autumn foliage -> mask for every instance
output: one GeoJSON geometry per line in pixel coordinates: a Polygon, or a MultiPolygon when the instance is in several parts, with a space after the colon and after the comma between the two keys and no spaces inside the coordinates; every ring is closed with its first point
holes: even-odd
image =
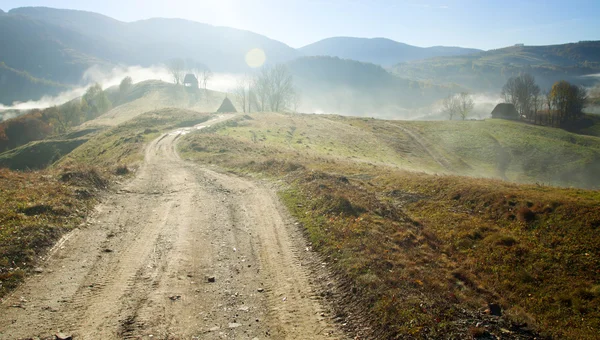
{"type": "Polygon", "coordinates": [[[53,134],[59,134],[67,132],[71,127],[79,125],[85,121],[93,119],[111,109],[112,105],[105,92],[99,84],[95,84],[89,88],[81,99],[71,101],[59,106],[50,107],[42,110],[36,109],[16,118],[10,119],[0,123],[0,152],[12,149],[30,142],[43,139],[53,134]]]}

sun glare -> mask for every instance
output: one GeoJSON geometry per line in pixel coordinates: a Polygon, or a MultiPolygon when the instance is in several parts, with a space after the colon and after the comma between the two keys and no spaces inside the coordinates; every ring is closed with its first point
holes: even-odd
{"type": "Polygon", "coordinates": [[[246,62],[250,67],[255,68],[261,67],[265,62],[266,61],[266,57],[265,53],[262,49],[258,48],[254,48],[249,51],[246,54],[245,58],[246,62]]]}

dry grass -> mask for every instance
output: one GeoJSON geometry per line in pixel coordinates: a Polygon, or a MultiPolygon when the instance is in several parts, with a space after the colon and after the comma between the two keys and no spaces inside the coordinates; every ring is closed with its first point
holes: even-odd
{"type": "MultiPolygon", "coordinates": [[[[473,337],[488,333],[505,337],[534,336],[526,329],[531,326],[547,336],[578,339],[595,338],[600,330],[600,235],[596,232],[600,224],[600,192],[580,189],[565,189],[535,185],[520,185],[497,180],[403,171],[395,166],[341,157],[318,151],[320,146],[311,144],[308,152],[283,138],[257,134],[257,123],[246,118],[219,126],[187,136],[179,143],[184,157],[201,162],[216,164],[239,173],[281,179],[288,185],[280,194],[292,213],[307,229],[314,247],[329,260],[341,277],[349,283],[355,298],[369,311],[380,338],[407,337],[473,337]],[[488,303],[497,303],[503,308],[505,325],[494,324],[484,312],[488,303]],[[255,140],[248,131],[250,125],[255,133],[255,140]]],[[[265,121],[261,131],[289,131],[289,126],[275,125],[271,128],[265,121]]],[[[345,149],[356,147],[350,140],[345,149]]]]}
{"type": "Polygon", "coordinates": [[[105,189],[108,183],[105,174],[94,168],[78,167],[51,171],[16,172],[0,168],[0,239],[0,297],[18,285],[41,258],[47,249],[51,246],[64,234],[81,223],[94,203],[99,191],[105,189]]]}

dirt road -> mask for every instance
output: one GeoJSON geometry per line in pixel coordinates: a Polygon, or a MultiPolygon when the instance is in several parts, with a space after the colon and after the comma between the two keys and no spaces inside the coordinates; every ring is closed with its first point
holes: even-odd
{"type": "Polygon", "coordinates": [[[100,205],[84,227],[76,229],[57,244],[43,265],[43,272],[31,277],[18,289],[4,300],[0,308],[0,339],[51,338],[59,331],[78,339],[119,339],[123,338],[166,339],[338,339],[343,337],[319,299],[310,281],[315,279],[308,268],[306,246],[300,232],[270,189],[249,180],[215,172],[181,160],[175,150],[176,141],[184,130],[162,135],[146,149],[145,162],[134,179],[100,205]]]}

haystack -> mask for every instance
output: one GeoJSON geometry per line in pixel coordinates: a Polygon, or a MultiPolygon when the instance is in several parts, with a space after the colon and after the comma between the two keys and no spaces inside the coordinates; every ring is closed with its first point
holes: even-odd
{"type": "Polygon", "coordinates": [[[513,120],[518,120],[519,118],[519,114],[516,109],[514,105],[510,103],[499,103],[494,109],[491,114],[493,119],[494,118],[513,120]]]}
{"type": "Polygon", "coordinates": [[[223,101],[221,105],[218,109],[217,112],[222,113],[233,113],[237,112],[236,108],[228,97],[226,97],[223,101]]]}

